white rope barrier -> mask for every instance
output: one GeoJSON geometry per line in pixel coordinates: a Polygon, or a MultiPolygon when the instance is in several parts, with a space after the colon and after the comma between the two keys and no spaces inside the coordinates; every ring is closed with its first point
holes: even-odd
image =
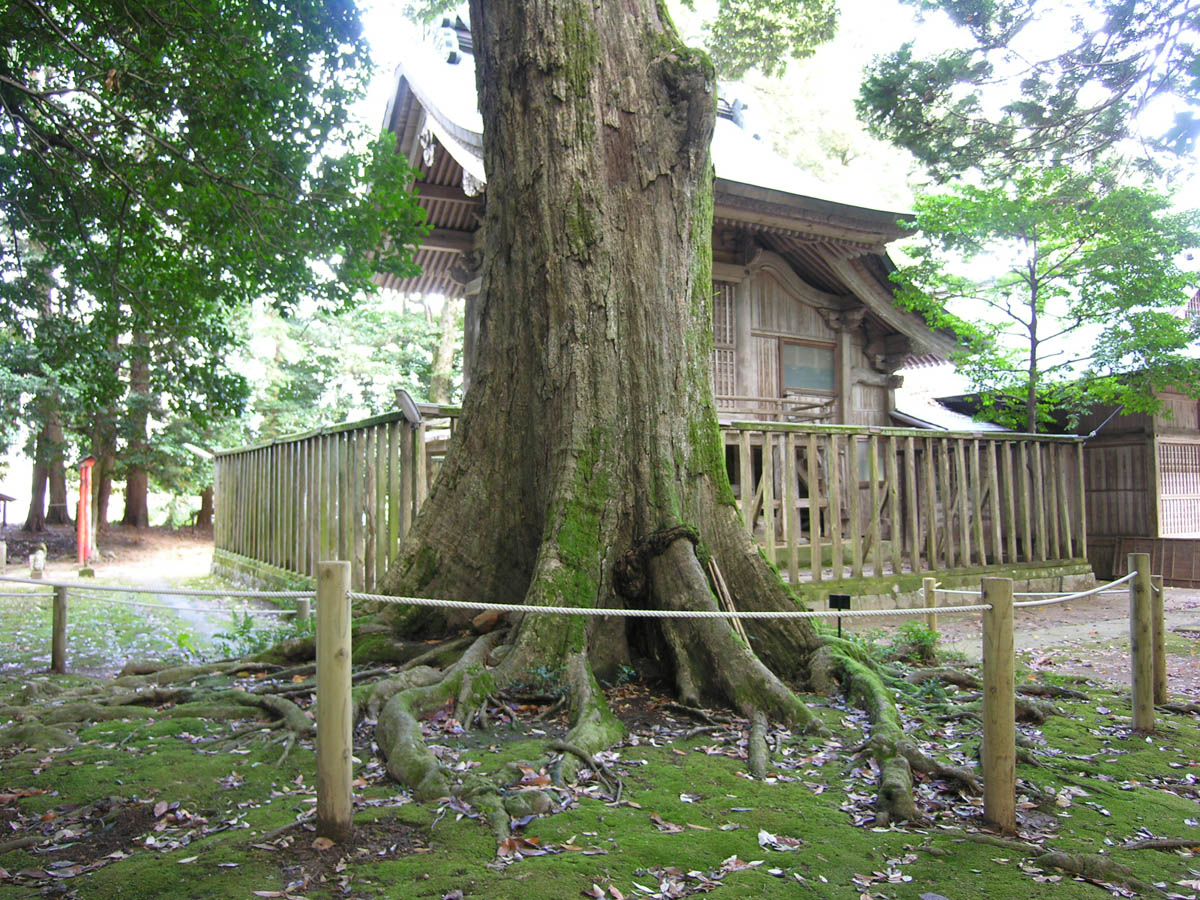
{"type": "Polygon", "coordinates": [[[1133,572],[1121,578],[1107,584],[1088,590],[1062,596],[1033,601],[1025,601],[1013,604],[1017,608],[1025,608],[1051,605],[1081,598],[1101,593],[1116,585],[1125,583],[1136,577],[1137,573],[1133,572]]]}
{"type": "Polygon", "coordinates": [[[0,593],[0,598],[10,598],[14,599],[21,598],[48,598],[53,595],[35,592],[15,592],[13,593],[0,593]]]}
{"type": "MultiPolygon", "coordinates": [[[[1110,590],[1115,587],[1130,581],[1136,576],[1137,572],[1132,572],[1113,581],[1085,591],[1064,594],[1060,592],[1014,592],[1013,597],[1042,597],[1047,599],[1030,601],[1014,602],[1014,608],[1024,608],[1051,605],[1100,594],[1122,594],[1127,592],[1110,590]]],[[[949,595],[980,596],[982,590],[955,590],[938,588],[938,592],[949,595]]],[[[938,607],[939,612],[943,609],[938,607]]]]}
{"type": "MultiPolygon", "coordinates": [[[[925,616],[930,612],[929,608],[841,610],[752,611],[620,609],[541,606],[517,604],[497,604],[484,601],[455,601],[430,598],[400,597],[354,592],[349,592],[349,599],[393,604],[522,613],[647,618],[795,619],[925,616]]],[[[991,608],[990,603],[939,608],[938,615],[986,611],[991,608]]]]}
{"type": "Polygon", "coordinates": [[[61,582],[22,578],[14,576],[0,576],[0,581],[50,587],[66,587],[72,590],[82,590],[133,593],[149,593],[166,596],[229,597],[276,599],[314,599],[316,595],[314,591],[250,591],[186,589],[163,587],[136,587],[77,582],[61,582]]]}

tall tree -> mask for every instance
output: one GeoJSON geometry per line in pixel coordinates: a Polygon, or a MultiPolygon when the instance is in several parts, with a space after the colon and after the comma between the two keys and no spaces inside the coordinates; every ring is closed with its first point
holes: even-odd
{"type": "MultiPolygon", "coordinates": [[[[717,605],[702,560],[716,561],[741,609],[796,610],[797,602],[742,526],[728,481],[710,381],[712,180],[709,146],[715,119],[715,72],[707,56],[681,44],[660,3],[649,0],[596,4],[582,0],[473,0],[470,10],[488,182],[478,340],[459,431],[437,481],[384,584],[387,593],[558,606],[714,610],[717,605]]],[[[802,727],[812,723],[807,708],[775,672],[798,677],[832,671],[869,679],[836,641],[826,643],[806,621],[782,620],[750,629],[753,650],[719,619],[666,618],[629,627],[601,620],[529,614],[504,639],[512,647],[486,679],[464,662],[433,687],[396,694],[380,715],[377,736],[392,772],[427,797],[445,792],[445,780],[433,755],[421,745],[413,711],[452,699],[468,721],[495,685],[560,677],[571,720],[570,742],[593,752],[621,734],[593,677],[636,659],[654,659],[687,703],[711,699],[802,727]]],[[[912,813],[910,772],[898,744],[880,741],[885,816],[912,813]]],[[[401,610],[395,625],[404,633],[439,633],[462,623],[458,615],[421,607],[388,607],[401,610]]],[[[885,694],[877,681],[866,693],[885,694]]]]}
{"type": "Polygon", "coordinates": [[[389,137],[367,142],[347,117],[347,106],[366,86],[367,53],[354,4],[309,0],[280,5],[249,0],[142,0],[114,5],[103,0],[17,0],[0,17],[0,258],[4,324],[44,350],[40,363],[79,405],[66,418],[81,419],[98,409],[121,408],[123,367],[110,364],[111,352],[135,333],[170,336],[176,364],[152,386],[199,408],[220,408],[229,393],[195,402],[204,391],[226,389],[211,377],[237,338],[226,325],[232,312],[260,297],[285,310],[304,297],[331,307],[344,306],[369,287],[374,272],[412,273],[409,247],[420,231],[421,213],[410,199],[411,174],[389,137]],[[49,290],[56,299],[55,332],[72,334],[73,359],[61,360],[32,333],[36,310],[49,290]]]}
{"type": "Polygon", "coordinates": [[[1195,278],[1178,267],[1181,254],[1200,245],[1197,214],[1171,213],[1169,199],[1147,189],[1118,185],[1112,173],[1049,169],[1021,172],[991,187],[959,186],[947,193],[918,197],[913,225],[924,240],[910,251],[915,262],[896,273],[899,301],[924,314],[933,326],[953,328],[965,341],[955,363],[982,395],[985,415],[994,420],[1032,433],[1062,413],[1077,413],[1095,402],[1120,402],[1132,411],[1155,411],[1153,388],[1171,386],[1200,391],[1200,361],[1186,351],[1200,336],[1200,324],[1180,314],[1195,278]]]}
{"type": "Polygon", "coordinates": [[[1145,158],[1146,148],[1189,153],[1200,134],[1200,4],[1195,0],[1091,0],[1067,3],[1046,0],[905,0],[924,14],[942,12],[960,27],[961,45],[922,56],[911,42],[876,61],[862,85],[859,112],[874,133],[908,149],[939,178],[976,166],[1010,169],[1052,162],[1075,165],[1096,159],[1129,140],[1137,141],[1135,155],[1145,158]],[[1172,126],[1157,134],[1139,113],[1166,96],[1177,110],[1172,126]]]}
{"type": "Polygon", "coordinates": [[[452,372],[461,372],[462,336],[461,304],[446,303],[440,316],[422,297],[392,297],[361,305],[345,312],[320,311],[283,317],[264,310],[245,326],[253,332],[252,351],[239,367],[252,375],[253,391],[243,423],[248,437],[271,438],[357,417],[381,414],[395,409],[396,389],[404,389],[419,401],[432,400],[438,354],[444,354],[448,392],[440,402],[456,402],[458,395],[452,372]]]}

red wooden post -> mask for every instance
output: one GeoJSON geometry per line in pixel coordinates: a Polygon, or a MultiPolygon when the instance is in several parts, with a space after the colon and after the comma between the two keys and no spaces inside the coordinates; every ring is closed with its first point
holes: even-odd
{"type": "Polygon", "coordinates": [[[90,523],[91,475],[91,471],[96,462],[95,456],[89,456],[82,463],[80,473],[80,492],[77,510],[77,561],[80,566],[85,566],[88,561],[90,545],[90,523]]]}

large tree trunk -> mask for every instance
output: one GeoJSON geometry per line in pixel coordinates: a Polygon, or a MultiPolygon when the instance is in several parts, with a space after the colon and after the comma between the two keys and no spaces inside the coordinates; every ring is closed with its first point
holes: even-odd
{"type": "Polygon", "coordinates": [[[199,529],[211,529],[213,525],[214,505],[214,490],[212,486],[208,486],[202,491],[200,496],[201,504],[196,516],[195,527],[199,529]]]}
{"type": "Polygon", "coordinates": [[[49,501],[46,518],[47,524],[65,525],[71,524],[72,520],[68,504],[66,477],[66,470],[64,464],[60,460],[51,464],[48,475],[49,501]]]}
{"type": "Polygon", "coordinates": [[[145,459],[148,452],[147,429],[150,402],[149,389],[148,337],[143,334],[136,334],[129,347],[130,377],[129,400],[126,425],[129,435],[127,452],[129,460],[126,470],[125,506],[122,524],[137,528],[149,528],[148,495],[148,473],[145,467],[145,459]]]}
{"type": "Polygon", "coordinates": [[[64,436],[56,397],[48,397],[41,405],[42,425],[36,439],[31,481],[30,504],[23,530],[35,532],[44,531],[48,525],[70,524],[71,520],[67,506],[65,470],[63,460],[64,436]],[[46,507],[47,488],[49,490],[50,508],[46,507]]]}
{"type": "MultiPolygon", "coordinates": [[[[716,609],[701,557],[717,561],[741,609],[796,609],[795,601],[742,527],[728,483],[710,383],[712,186],[709,147],[715,116],[713,69],[706,56],[683,46],[653,0],[616,4],[475,0],[471,9],[488,178],[485,259],[472,378],[455,447],[383,587],[386,592],[536,605],[716,609]]],[[[648,661],[673,679],[685,702],[713,701],[796,725],[808,722],[807,709],[773,672],[800,675],[820,640],[806,621],[751,628],[753,651],[721,620],[608,620],[526,614],[493,678],[502,683],[561,672],[577,744],[594,749],[614,740],[619,730],[596,689],[592,672],[610,673],[620,664],[648,661]]],[[[412,631],[445,629],[462,621],[420,608],[403,608],[398,627],[412,631]]]]}
{"type": "Polygon", "coordinates": [[[46,530],[46,517],[45,512],[46,494],[48,479],[48,468],[46,464],[38,459],[35,449],[35,459],[32,469],[30,500],[27,516],[23,526],[23,531],[34,532],[42,532],[46,530]]]}
{"type": "Polygon", "coordinates": [[[43,433],[48,444],[49,455],[47,459],[48,472],[49,502],[46,517],[47,525],[66,525],[72,522],[67,502],[66,473],[64,459],[65,442],[57,396],[47,414],[45,427],[43,433]]]}

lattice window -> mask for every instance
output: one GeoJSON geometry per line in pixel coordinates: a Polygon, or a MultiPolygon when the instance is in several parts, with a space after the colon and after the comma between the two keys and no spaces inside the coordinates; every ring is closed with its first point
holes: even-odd
{"type": "Polygon", "coordinates": [[[715,348],[713,354],[714,392],[719,397],[733,397],[736,393],[736,379],[735,352],[731,349],[715,348]]]}
{"type": "Polygon", "coordinates": [[[1159,484],[1161,505],[1161,536],[1200,535],[1200,444],[1176,442],[1159,442],[1158,447],[1159,484]]]}
{"type": "Polygon", "coordinates": [[[715,347],[733,348],[735,344],[734,295],[736,285],[726,282],[714,282],[713,313],[713,321],[714,343],[715,347]]]}

